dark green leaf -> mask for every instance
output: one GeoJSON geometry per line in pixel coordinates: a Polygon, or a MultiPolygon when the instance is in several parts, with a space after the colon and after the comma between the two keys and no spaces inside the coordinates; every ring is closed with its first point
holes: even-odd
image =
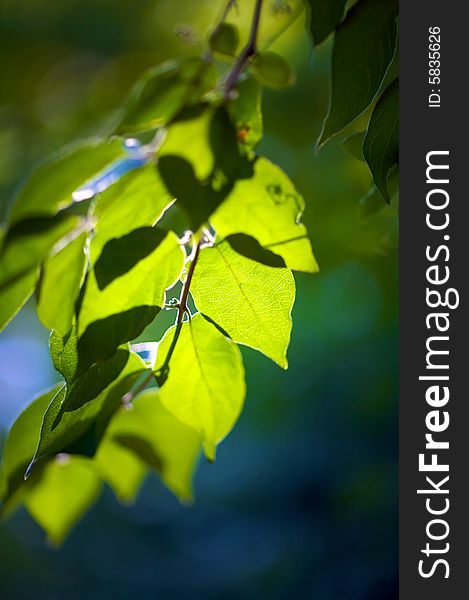
{"type": "Polygon", "coordinates": [[[55,214],[72,203],[72,193],[86,181],[101,171],[108,165],[125,154],[120,140],[115,139],[110,141],[87,140],[66,148],[59,152],[49,161],[35,171],[18,195],[13,206],[10,217],[13,223],[34,216],[50,216],[55,214]]]}
{"type": "Polygon", "coordinates": [[[371,104],[385,77],[394,55],[396,47],[397,29],[396,18],[398,10],[398,0],[359,0],[349,11],[336,33],[332,58],[332,91],[329,111],[318,145],[322,145],[332,136],[348,125],[371,104]]]}
{"type": "Polygon", "coordinates": [[[320,44],[328,37],[330,33],[334,31],[341,21],[344,13],[344,9],[346,4],[346,0],[306,0],[309,7],[309,15],[310,19],[309,24],[314,43],[316,45],[320,44]]]}
{"type": "Polygon", "coordinates": [[[211,50],[229,56],[234,56],[239,43],[239,35],[237,27],[235,25],[227,23],[221,23],[211,35],[209,42],[211,50]]]}
{"type": "Polygon", "coordinates": [[[294,72],[288,62],[281,56],[273,52],[265,52],[257,55],[252,63],[253,71],[261,83],[268,87],[277,88],[287,87],[293,83],[295,78],[294,72]]]}
{"type": "Polygon", "coordinates": [[[277,255],[261,246],[255,238],[242,233],[233,234],[225,238],[225,242],[229,243],[232,249],[241,255],[252,260],[268,266],[281,268],[286,266],[285,262],[281,256],[277,255]]]}
{"type": "Polygon", "coordinates": [[[387,178],[390,168],[399,162],[399,80],[397,79],[386,88],[376,105],[372,115],[370,121],[363,144],[363,153],[372,173],[374,183],[388,204],[390,200],[387,185],[387,178]]]}
{"type": "Polygon", "coordinates": [[[366,131],[362,131],[353,134],[347,138],[342,142],[342,146],[347,153],[354,158],[361,161],[365,161],[363,154],[363,142],[366,131]]]}

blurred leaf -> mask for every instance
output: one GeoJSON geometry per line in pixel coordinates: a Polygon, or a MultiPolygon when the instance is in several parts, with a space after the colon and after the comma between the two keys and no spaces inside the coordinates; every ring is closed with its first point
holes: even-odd
{"type": "Polygon", "coordinates": [[[60,545],[71,529],[83,515],[98,499],[101,489],[101,481],[89,462],[84,459],[69,456],[65,457],[58,456],[56,460],[50,461],[45,468],[41,478],[28,492],[24,499],[24,504],[31,515],[45,531],[49,540],[56,545],[60,545]]]}
{"type": "Polygon", "coordinates": [[[215,68],[211,63],[198,58],[192,58],[183,62],[169,61],[149,70],[135,87],[122,113],[119,118],[118,133],[125,133],[148,130],[160,126],[165,125],[185,107],[190,106],[200,100],[216,83],[216,75],[215,68]]]}
{"type": "Polygon", "coordinates": [[[80,365],[106,359],[113,354],[118,346],[137,337],[154,318],[164,304],[165,298],[165,290],[173,286],[180,277],[184,263],[185,255],[176,236],[170,232],[162,239],[160,232],[156,229],[151,231],[154,250],[145,245],[145,251],[151,252],[140,260],[143,242],[148,243],[148,228],[140,228],[116,240],[112,240],[104,247],[101,257],[105,256],[105,264],[99,259],[89,274],[78,318],[78,326],[80,365]],[[125,265],[121,258],[126,255],[125,265]],[[108,284],[100,289],[104,282],[108,284]]]}
{"type": "Polygon", "coordinates": [[[221,23],[212,34],[210,37],[209,43],[211,50],[229,56],[234,56],[239,43],[239,33],[237,28],[235,25],[227,23],[221,23]]]}
{"type": "Polygon", "coordinates": [[[159,346],[155,370],[161,386],[160,395],[163,406],[183,423],[199,432],[202,437],[204,451],[209,460],[214,461],[216,446],[229,433],[238,417],[243,405],[245,394],[244,369],[239,349],[200,314],[196,314],[189,322],[184,323],[179,327],[173,327],[167,331],[159,346]]]}
{"type": "Polygon", "coordinates": [[[33,269],[19,278],[5,289],[0,292],[0,332],[4,329],[27,301],[34,291],[39,274],[37,269],[33,269]]]}
{"type": "Polygon", "coordinates": [[[84,232],[54,256],[46,260],[43,266],[40,282],[37,306],[37,315],[45,327],[56,331],[58,335],[64,337],[70,332],[75,312],[75,303],[85,274],[86,260],[85,246],[88,234],[84,232]]]}
{"type": "Polygon", "coordinates": [[[332,91],[329,112],[323,127],[318,146],[322,145],[332,136],[348,125],[371,104],[383,81],[396,49],[397,29],[396,18],[398,11],[398,0],[360,0],[349,11],[346,17],[337,30],[335,37],[332,59],[332,91]]]}
{"type": "Polygon", "coordinates": [[[304,208],[304,201],[283,171],[265,158],[258,158],[254,164],[254,172],[251,178],[237,181],[231,193],[209,220],[221,238],[237,233],[244,233],[257,239],[263,247],[282,257],[289,268],[309,272],[317,271],[318,267],[312,252],[306,229],[300,221],[304,208]]]}
{"type": "Polygon", "coordinates": [[[111,487],[119,501],[128,504],[134,502],[141,486],[148,472],[148,468],[142,460],[131,451],[126,448],[113,439],[112,434],[115,422],[119,420],[120,410],[113,418],[93,460],[96,471],[103,480],[111,487]]]}
{"type": "Polygon", "coordinates": [[[86,140],[65,148],[58,153],[48,162],[36,170],[19,193],[12,208],[10,218],[12,223],[34,216],[52,216],[72,203],[72,193],[83,183],[97,174],[116,159],[124,156],[124,151],[121,141],[116,138],[110,141],[86,140]]]}
{"type": "Polygon", "coordinates": [[[228,113],[237,131],[237,137],[240,148],[249,152],[253,150],[261,140],[263,136],[263,121],[261,107],[262,89],[258,82],[252,77],[249,77],[237,84],[238,96],[227,104],[228,113]]]}
{"type": "Polygon", "coordinates": [[[399,80],[397,79],[386,88],[376,105],[370,120],[363,144],[363,153],[372,173],[374,183],[387,203],[391,203],[387,186],[387,178],[390,168],[399,161],[399,80]]]}
{"type": "Polygon", "coordinates": [[[154,165],[149,165],[139,170],[129,174],[97,197],[94,215],[97,219],[96,233],[91,242],[90,253],[91,262],[94,263],[99,256],[104,245],[111,239],[120,237],[139,227],[152,226],[157,223],[173,200],[168,194],[159,174],[154,165]]]}
{"type": "Polygon", "coordinates": [[[290,339],[291,325],[291,313],[295,296],[295,284],[292,273],[288,269],[264,265],[239,254],[232,248],[228,242],[224,241],[201,251],[191,285],[191,292],[198,309],[223,329],[235,342],[244,344],[260,351],[283,368],[288,366],[286,354],[290,339]]]}
{"type": "Polygon", "coordinates": [[[1,480],[0,493],[2,502],[10,495],[23,483],[26,470],[34,455],[39,439],[43,416],[47,408],[62,386],[58,384],[35,399],[18,415],[9,432],[3,448],[1,468],[1,480]]]}
{"type": "Polygon", "coordinates": [[[348,154],[354,158],[361,161],[365,161],[363,154],[363,142],[366,132],[362,131],[353,134],[344,140],[341,145],[348,154]]]}
{"type": "Polygon", "coordinates": [[[287,87],[293,83],[295,78],[294,72],[288,62],[281,56],[273,52],[266,52],[256,55],[252,63],[253,71],[261,83],[268,87],[277,88],[287,87]]]}
{"type": "Polygon", "coordinates": [[[5,289],[32,270],[36,269],[42,261],[46,259],[56,244],[63,239],[67,241],[67,235],[74,236],[73,230],[81,231],[82,226],[87,223],[76,216],[58,215],[56,217],[48,218],[29,219],[18,223],[11,227],[5,237],[0,253],[0,291],[5,289]]]}
{"type": "Polygon", "coordinates": [[[343,16],[346,3],[346,0],[307,0],[309,7],[309,13],[310,19],[309,24],[314,43],[315,45],[319,45],[328,37],[330,33],[334,31],[341,21],[343,16]]]}
{"type": "Polygon", "coordinates": [[[128,354],[128,359],[118,375],[106,388],[102,389],[112,370],[117,371],[125,358],[126,351],[120,349],[117,358],[111,360],[106,366],[107,373],[101,374],[97,368],[91,374],[85,375],[75,380],[70,386],[70,391],[65,387],[56,395],[45,413],[41,429],[40,439],[33,460],[30,465],[29,470],[41,459],[62,452],[93,456],[105,431],[110,419],[122,402],[122,397],[130,390],[137,380],[147,369],[139,357],[133,353],[128,354]],[[79,407],[69,411],[63,409],[62,405],[66,395],[79,407]],[[98,376],[94,384],[92,375],[98,376]]]}
{"type": "Polygon", "coordinates": [[[189,501],[193,499],[192,485],[193,474],[200,451],[200,436],[196,431],[179,420],[164,408],[161,402],[159,392],[155,389],[151,389],[138,396],[130,410],[123,409],[116,414],[109,427],[106,439],[119,443],[123,447],[130,450],[150,467],[159,471],[162,479],[171,491],[183,501],[189,501]]]}

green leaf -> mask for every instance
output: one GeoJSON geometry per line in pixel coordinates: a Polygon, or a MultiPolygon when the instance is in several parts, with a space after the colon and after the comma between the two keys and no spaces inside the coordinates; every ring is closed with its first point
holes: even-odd
{"type": "Polygon", "coordinates": [[[111,488],[119,501],[126,504],[130,504],[134,503],[143,482],[148,472],[148,469],[144,462],[136,455],[113,439],[109,432],[113,429],[114,422],[119,418],[120,410],[117,415],[111,422],[105,436],[101,442],[93,461],[94,466],[96,471],[99,475],[111,488]]]}
{"type": "Polygon", "coordinates": [[[232,190],[236,180],[250,177],[252,173],[252,164],[244,157],[240,155],[235,131],[223,106],[214,112],[210,124],[209,139],[211,151],[214,158],[213,168],[209,177],[202,180],[198,179],[194,165],[180,156],[174,155],[165,155],[160,158],[159,169],[168,190],[171,195],[177,199],[178,206],[182,208],[186,214],[194,231],[198,230],[232,190]]]}
{"type": "Polygon", "coordinates": [[[209,460],[214,460],[216,446],[229,433],[241,412],[245,395],[244,369],[239,349],[200,314],[196,314],[189,322],[184,323],[179,327],[173,327],[167,331],[159,346],[155,370],[161,386],[160,395],[163,406],[178,419],[201,434],[205,453],[209,460]]]}
{"type": "Polygon", "coordinates": [[[82,227],[88,227],[87,221],[71,215],[58,215],[53,218],[42,218],[26,220],[12,226],[6,235],[0,253],[0,291],[4,290],[29,272],[36,269],[42,261],[46,259],[50,253],[54,253],[56,245],[62,246],[62,239],[66,243],[69,236],[74,237],[74,230],[81,232],[82,227]]]}
{"type": "Polygon", "coordinates": [[[293,70],[287,61],[280,55],[270,51],[256,55],[252,63],[252,68],[254,73],[261,83],[268,87],[277,88],[281,88],[286,87],[294,83],[295,77],[293,70]]]}
{"type": "Polygon", "coordinates": [[[1,468],[1,501],[5,501],[23,482],[25,472],[34,455],[39,439],[43,416],[50,403],[62,386],[56,385],[32,401],[17,417],[9,432],[3,448],[1,468]]]}
{"type": "Polygon", "coordinates": [[[18,279],[4,290],[0,291],[0,332],[4,329],[27,301],[34,291],[38,277],[38,269],[33,269],[18,279]]]}
{"type": "Polygon", "coordinates": [[[237,28],[235,25],[227,23],[221,23],[211,35],[210,38],[209,43],[211,50],[229,56],[234,56],[239,43],[239,33],[237,28]]]}
{"type": "Polygon", "coordinates": [[[74,323],[71,330],[67,335],[63,337],[52,331],[49,342],[51,359],[56,370],[63,376],[67,383],[71,383],[74,379],[78,369],[78,362],[77,341],[76,326],[74,323]]]}
{"type": "Polygon", "coordinates": [[[392,60],[396,49],[397,29],[396,18],[398,11],[398,0],[360,0],[349,11],[336,33],[332,58],[332,92],[329,111],[318,145],[320,146],[354,120],[370,105],[382,84],[392,60]]]}
{"type": "Polygon", "coordinates": [[[197,58],[192,58],[183,62],[169,61],[149,70],[135,87],[122,113],[119,118],[118,133],[126,133],[149,130],[166,124],[180,112],[185,106],[189,106],[199,101],[216,83],[216,72],[214,66],[209,62],[197,58]]]}
{"type": "Polygon", "coordinates": [[[306,0],[309,7],[309,23],[310,29],[313,39],[315,45],[319,45],[334,31],[341,21],[343,16],[346,3],[346,0],[306,0]]]}
{"type": "Polygon", "coordinates": [[[362,131],[353,134],[344,140],[341,145],[348,154],[354,158],[361,161],[365,161],[363,154],[363,142],[366,132],[362,131]]]}
{"type": "Polygon", "coordinates": [[[210,132],[214,111],[212,107],[204,105],[199,105],[184,111],[176,121],[168,127],[166,138],[159,153],[160,157],[171,155],[176,155],[183,158],[192,165],[196,178],[202,181],[209,177],[214,168],[216,158],[210,143],[210,132]]]}
{"type": "Polygon", "coordinates": [[[31,515],[46,532],[49,541],[56,545],[60,545],[71,529],[88,509],[95,503],[99,496],[101,489],[101,482],[89,461],[78,457],[60,456],[47,464],[40,480],[29,490],[24,499],[24,504],[31,515]]]}
{"type": "Polygon", "coordinates": [[[237,137],[240,148],[246,152],[251,152],[261,140],[263,136],[263,121],[261,108],[262,94],[262,88],[253,77],[249,77],[238,83],[236,88],[239,95],[234,99],[229,101],[227,105],[228,113],[237,132],[237,137]]]}
{"type": "Polygon", "coordinates": [[[39,295],[37,303],[37,314],[44,326],[51,330],[55,330],[57,334],[63,337],[70,333],[75,312],[75,304],[85,273],[86,261],[85,246],[88,234],[84,232],[54,256],[48,259],[43,266],[39,289],[39,295]]]}
{"type": "Polygon", "coordinates": [[[399,80],[397,79],[385,89],[373,111],[363,144],[363,153],[372,173],[374,183],[387,203],[391,203],[387,186],[387,178],[390,168],[399,162],[399,80]]]}
{"type": "Polygon", "coordinates": [[[124,151],[120,140],[114,139],[110,141],[86,140],[68,147],[60,151],[47,162],[36,170],[19,193],[12,208],[10,218],[12,223],[34,216],[52,216],[72,203],[72,193],[86,181],[96,175],[112,162],[124,155],[124,151]]]}
{"type": "Polygon", "coordinates": [[[193,501],[192,482],[193,474],[200,451],[200,436],[195,430],[180,421],[164,408],[161,402],[159,392],[155,389],[151,389],[138,396],[130,409],[122,409],[116,414],[109,427],[104,441],[96,458],[99,462],[102,448],[110,441],[116,443],[130,451],[148,466],[159,472],[163,481],[173,493],[183,501],[193,501]]]}
{"type": "Polygon", "coordinates": [[[111,240],[105,247],[93,270],[89,273],[78,319],[78,327],[80,364],[91,364],[98,360],[104,360],[113,354],[119,345],[136,338],[153,319],[164,304],[165,298],[165,290],[173,286],[179,278],[183,268],[185,255],[176,236],[170,232],[163,237],[158,229],[140,228],[116,240],[111,240]],[[143,249],[149,253],[141,259],[143,249]],[[149,238],[154,248],[148,245],[149,238]],[[127,254],[126,260],[121,259],[127,254]]]}
{"type": "Polygon", "coordinates": [[[265,265],[245,257],[235,251],[226,240],[210,248],[206,248],[201,251],[191,284],[191,292],[198,309],[223,329],[236,342],[255,348],[284,368],[288,366],[286,355],[291,333],[291,313],[295,296],[295,284],[292,273],[289,269],[265,265]]]}
{"type": "Polygon", "coordinates": [[[254,172],[251,178],[238,181],[225,201],[209,220],[221,238],[238,233],[244,233],[257,239],[263,247],[282,257],[289,268],[307,272],[316,272],[318,268],[305,227],[300,221],[304,208],[304,200],[281,169],[264,158],[259,158],[254,165],[254,172]]]}
{"type": "Polygon", "coordinates": [[[28,471],[41,459],[61,452],[65,452],[93,456],[105,431],[110,419],[122,402],[122,398],[132,387],[138,378],[148,369],[137,355],[119,349],[118,354],[103,367],[103,372],[98,368],[78,378],[69,386],[61,388],[50,404],[44,416],[39,443],[28,471]],[[117,372],[121,368],[119,375],[113,379],[112,374],[117,372]],[[72,410],[64,410],[72,406],[77,406],[72,410]],[[120,368],[127,355],[125,366],[120,368]],[[63,406],[65,399],[69,406],[63,406]],[[111,383],[102,389],[107,382],[111,383]]]}
{"type": "Polygon", "coordinates": [[[172,203],[173,199],[167,192],[163,182],[157,170],[154,165],[148,165],[125,176],[97,197],[94,215],[97,219],[96,233],[91,242],[90,253],[91,263],[95,262],[99,256],[103,247],[109,240],[123,236],[136,228],[155,225],[161,218],[166,210],[172,203]]]}

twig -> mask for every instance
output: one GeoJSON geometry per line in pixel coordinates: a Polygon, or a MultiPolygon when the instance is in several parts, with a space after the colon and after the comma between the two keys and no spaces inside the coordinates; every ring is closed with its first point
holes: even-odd
{"type": "Polygon", "coordinates": [[[262,0],[256,0],[249,39],[246,45],[241,52],[226,80],[225,85],[224,96],[228,99],[233,88],[236,84],[240,75],[244,69],[247,63],[257,52],[257,36],[259,27],[262,4],[262,0]]]}
{"type": "Polygon", "coordinates": [[[182,324],[185,313],[188,311],[187,303],[190,287],[194,272],[198,259],[200,251],[202,239],[198,241],[196,247],[193,259],[188,270],[187,277],[182,289],[178,305],[177,325],[182,324]]]}

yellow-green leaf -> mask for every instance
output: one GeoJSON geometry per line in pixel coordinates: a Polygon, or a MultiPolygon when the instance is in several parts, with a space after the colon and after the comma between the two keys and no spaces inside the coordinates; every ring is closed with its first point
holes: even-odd
{"type": "Polygon", "coordinates": [[[178,419],[201,434],[205,453],[210,460],[214,460],[216,445],[221,442],[231,430],[241,411],[244,402],[245,392],[244,369],[240,352],[236,345],[227,338],[201,315],[197,314],[188,322],[168,330],[159,346],[155,370],[161,386],[160,394],[162,405],[178,419]]]}
{"type": "Polygon", "coordinates": [[[304,201],[290,180],[281,169],[264,158],[260,158],[255,162],[253,176],[248,179],[239,180],[228,197],[209,220],[221,238],[237,233],[244,233],[257,239],[263,247],[279,255],[284,259],[286,266],[294,270],[309,272],[317,271],[318,267],[312,251],[306,228],[300,221],[304,208],[304,201]]]}

